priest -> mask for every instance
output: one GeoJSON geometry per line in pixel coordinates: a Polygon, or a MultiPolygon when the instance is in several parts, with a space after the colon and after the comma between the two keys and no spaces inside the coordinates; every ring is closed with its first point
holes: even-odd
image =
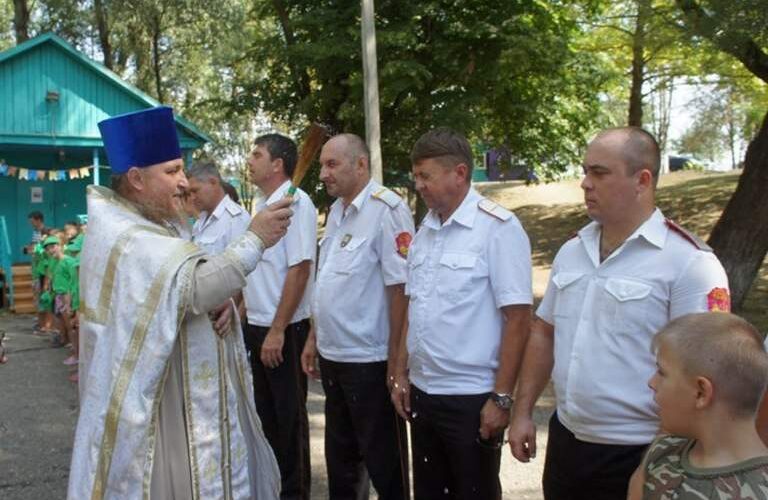
{"type": "Polygon", "coordinates": [[[98,124],[112,171],[112,189],[90,186],[87,197],[89,227],[81,257],[80,338],[80,408],[69,480],[68,499],[278,499],[280,480],[275,458],[264,437],[254,404],[249,367],[244,349],[241,329],[230,298],[246,284],[245,276],[256,267],[265,248],[275,244],[285,233],[292,213],[287,200],[272,204],[253,218],[246,234],[231,243],[223,253],[212,257],[184,238],[186,217],[182,215],[182,197],[187,187],[173,112],[169,107],[159,107],[106,119],[98,124]]]}

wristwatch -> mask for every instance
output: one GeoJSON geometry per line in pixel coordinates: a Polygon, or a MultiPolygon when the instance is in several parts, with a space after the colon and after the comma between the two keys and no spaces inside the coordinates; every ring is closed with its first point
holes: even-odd
{"type": "Polygon", "coordinates": [[[502,393],[491,392],[490,398],[496,405],[498,407],[503,410],[510,410],[514,400],[513,399],[510,394],[502,393]]]}

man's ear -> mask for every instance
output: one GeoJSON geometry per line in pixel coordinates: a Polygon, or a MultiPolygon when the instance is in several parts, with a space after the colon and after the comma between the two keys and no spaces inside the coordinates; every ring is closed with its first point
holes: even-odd
{"type": "Polygon", "coordinates": [[[281,173],[285,173],[284,162],[285,161],[281,158],[276,158],[272,160],[272,162],[273,172],[278,173],[283,172],[281,173]]]}
{"type": "Polygon", "coordinates": [[[146,186],[143,173],[138,167],[132,167],[125,173],[126,179],[131,187],[135,191],[140,192],[144,190],[146,186]]]}
{"type": "Polygon", "coordinates": [[[645,191],[653,189],[653,175],[649,169],[643,168],[638,174],[638,191],[645,191]]]}
{"type": "Polygon", "coordinates": [[[357,166],[361,168],[365,171],[369,171],[369,161],[367,157],[363,155],[359,155],[357,161],[357,166]]]}
{"type": "Polygon", "coordinates": [[[699,376],[695,378],[696,390],[696,400],[695,407],[700,410],[705,409],[711,406],[713,402],[715,390],[711,380],[703,376],[699,376]]]}
{"type": "Polygon", "coordinates": [[[465,180],[467,179],[468,169],[467,165],[464,163],[459,163],[459,164],[455,166],[455,170],[460,179],[465,180]]]}

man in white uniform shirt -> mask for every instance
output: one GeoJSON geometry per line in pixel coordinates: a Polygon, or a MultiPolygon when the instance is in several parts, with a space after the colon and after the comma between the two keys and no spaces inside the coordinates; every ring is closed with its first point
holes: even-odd
{"type": "Polygon", "coordinates": [[[227,245],[243,234],[247,230],[250,220],[250,216],[246,210],[235,202],[226,194],[218,168],[211,162],[195,163],[188,172],[189,192],[192,202],[200,212],[192,230],[192,240],[209,254],[218,254],[224,251],[227,245]]]}
{"type": "MultiPolygon", "coordinates": [[[[301,354],[310,329],[311,274],[316,253],[317,227],[317,214],[314,204],[305,192],[299,188],[294,195],[292,224],[284,238],[277,244],[264,252],[262,259],[247,279],[247,285],[244,290],[247,324],[244,333],[252,369],[256,405],[265,433],[276,455],[282,478],[281,499],[309,499],[310,491],[309,427],[306,407],[307,391],[307,379],[301,368],[301,354]]],[[[255,207],[257,212],[274,202],[286,197],[297,160],[297,147],[290,138],[277,134],[267,134],[257,138],[248,160],[251,180],[265,196],[255,207]]]]}
{"type": "Polygon", "coordinates": [[[530,243],[524,229],[512,213],[478,194],[470,185],[473,162],[470,145],[460,133],[440,127],[425,134],[413,146],[411,158],[415,187],[429,209],[416,236],[408,258],[409,272],[406,293],[409,297],[407,334],[392,389],[392,398],[399,412],[411,421],[414,488],[415,498],[496,499],[501,497],[499,470],[503,432],[509,421],[511,398],[528,333],[532,298],[530,243]]]}
{"type": "Polygon", "coordinates": [[[640,462],[645,449],[659,430],[652,390],[646,384],[656,369],[651,346],[655,333],[669,321],[687,313],[730,309],[727,277],[717,258],[702,241],[666,219],[655,205],[655,192],[660,166],[660,151],[654,136],[639,128],[624,127],[603,131],[588,145],[583,166],[584,174],[582,185],[587,213],[593,221],[562,246],[554,261],[547,290],[538,310],[526,350],[509,438],[514,456],[525,463],[536,454],[535,429],[531,416],[534,404],[552,376],[556,395],[556,411],[550,421],[543,482],[545,499],[625,499],[630,476],[640,462]]]}
{"type": "Polygon", "coordinates": [[[326,418],[325,447],[330,499],[368,499],[369,477],[381,500],[408,499],[407,445],[404,424],[396,415],[389,399],[387,380],[399,342],[405,311],[404,284],[406,280],[406,259],[414,228],[410,210],[401,198],[370,178],[368,149],[363,140],[353,134],[341,134],[330,139],[321,150],[321,178],[329,195],[337,197],[329,212],[325,235],[321,241],[318,272],[313,304],[314,333],[308,341],[301,359],[306,372],[316,376],[315,361],[318,350],[323,387],[326,395],[325,414],[326,418]]]}

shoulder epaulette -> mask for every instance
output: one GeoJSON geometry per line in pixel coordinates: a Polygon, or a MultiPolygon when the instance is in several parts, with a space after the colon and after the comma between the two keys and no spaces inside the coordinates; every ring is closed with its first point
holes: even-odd
{"type": "Polygon", "coordinates": [[[382,188],[371,194],[371,197],[381,201],[388,205],[392,210],[400,203],[401,199],[398,195],[386,187],[382,187],[382,188]]]}
{"type": "Polygon", "coordinates": [[[245,209],[238,205],[233,202],[234,203],[228,204],[227,203],[226,210],[233,216],[237,216],[241,214],[246,212],[245,209]]]}
{"type": "Polygon", "coordinates": [[[492,201],[488,199],[483,199],[478,202],[478,208],[482,211],[502,221],[506,221],[512,217],[512,212],[492,201]]]}
{"type": "Polygon", "coordinates": [[[693,233],[680,226],[671,220],[666,218],[665,222],[669,229],[675,232],[681,236],[700,250],[710,252],[714,251],[709,245],[696,235],[693,233]]]}

